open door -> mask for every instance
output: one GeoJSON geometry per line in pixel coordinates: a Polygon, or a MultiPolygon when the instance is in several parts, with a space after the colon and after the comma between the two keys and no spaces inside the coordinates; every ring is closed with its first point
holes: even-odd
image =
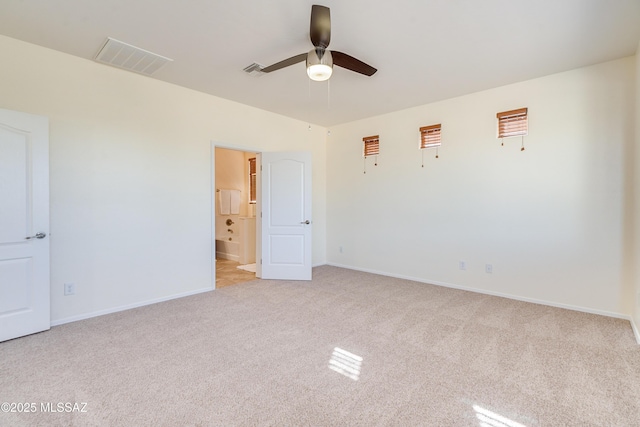
{"type": "Polygon", "coordinates": [[[259,182],[258,186],[259,192],[258,196],[261,212],[259,238],[260,236],[261,259],[257,260],[257,275],[263,279],[312,280],[312,233],[311,200],[312,193],[311,178],[311,152],[267,152],[261,154],[260,163],[261,169],[258,175],[259,182]]]}
{"type": "Polygon", "coordinates": [[[0,110],[0,342],[49,329],[50,319],[49,226],[49,191],[48,118],[7,110],[0,110]]]}

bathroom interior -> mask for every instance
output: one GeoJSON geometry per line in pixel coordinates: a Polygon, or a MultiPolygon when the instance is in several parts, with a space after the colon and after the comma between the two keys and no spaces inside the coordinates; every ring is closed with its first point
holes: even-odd
{"type": "Polygon", "coordinates": [[[234,285],[255,279],[256,245],[256,202],[255,198],[256,172],[256,153],[215,147],[215,248],[216,276],[216,288],[234,285]]]}

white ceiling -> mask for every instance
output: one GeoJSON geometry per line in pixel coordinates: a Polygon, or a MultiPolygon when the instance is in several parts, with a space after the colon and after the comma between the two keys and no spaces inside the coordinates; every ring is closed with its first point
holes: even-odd
{"type": "Polygon", "coordinates": [[[341,50],[379,69],[373,77],[367,77],[336,67],[329,84],[308,81],[303,63],[257,77],[243,72],[243,68],[254,62],[267,65],[307,51],[312,47],[308,37],[310,12],[313,1],[295,0],[101,0],[1,0],[0,5],[0,34],[92,60],[108,36],[175,60],[152,77],[326,127],[338,124],[635,54],[640,38],[640,0],[341,0],[324,0],[320,3],[331,8],[332,29],[330,49],[341,50]]]}

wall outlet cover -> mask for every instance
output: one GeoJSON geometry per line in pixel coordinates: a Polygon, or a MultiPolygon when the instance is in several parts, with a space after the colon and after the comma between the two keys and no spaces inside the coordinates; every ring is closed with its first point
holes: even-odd
{"type": "Polygon", "coordinates": [[[75,284],[73,283],[65,283],[64,286],[64,295],[66,296],[75,294],[75,284]]]}

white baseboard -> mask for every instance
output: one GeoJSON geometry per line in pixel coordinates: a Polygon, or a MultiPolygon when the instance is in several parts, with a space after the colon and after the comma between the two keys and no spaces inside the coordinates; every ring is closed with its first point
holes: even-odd
{"type": "Polygon", "coordinates": [[[51,321],[51,326],[57,326],[68,323],[100,316],[113,313],[140,307],[189,296],[211,291],[213,291],[213,287],[206,287],[208,288],[203,288],[193,291],[176,294],[169,296],[135,303],[116,307],[92,312],[51,321]]]}
{"type": "MultiPolygon", "coordinates": [[[[581,312],[628,320],[632,321],[629,316],[618,313],[578,306],[531,298],[510,294],[496,292],[459,285],[432,280],[427,280],[409,276],[393,274],[376,270],[366,269],[333,263],[327,263],[327,265],[385,276],[409,280],[422,283],[440,286],[467,291],[495,296],[526,302],[567,309],[581,312]]],[[[638,334],[635,329],[636,335],[636,339],[638,339],[638,334]]]]}

